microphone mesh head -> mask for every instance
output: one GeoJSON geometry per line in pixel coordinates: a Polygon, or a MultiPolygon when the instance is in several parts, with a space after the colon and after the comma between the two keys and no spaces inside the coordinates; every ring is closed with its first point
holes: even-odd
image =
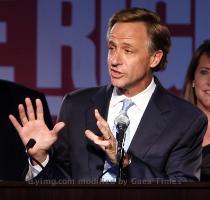
{"type": "Polygon", "coordinates": [[[121,114],[115,118],[115,122],[114,120],[115,125],[120,124],[125,124],[127,128],[129,125],[130,121],[127,115],[126,115],[122,113],[123,114],[121,114]]]}

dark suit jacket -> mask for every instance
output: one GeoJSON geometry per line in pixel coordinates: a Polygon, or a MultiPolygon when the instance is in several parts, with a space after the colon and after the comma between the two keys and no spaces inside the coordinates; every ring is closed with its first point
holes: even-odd
{"type": "MultiPolygon", "coordinates": [[[[171,179],[179,181],[190,181],[199,180],[200,173],[201,155],[202,148],[201,144],[207,125],[207,118],[200,110],[184,100],[173,95],[164,89],[155,78],[157,86],[151,98],[131,143],[128,151],[132,158],[131,163],[125,171],[128,180],[134,182],[141,180],[149,180],[161,178],[166,179],[171,179]]],[[[64,121],[66,125],[62,132],[58,141],[55,146],[53,154],[50,161],[43,172],[39,174],[37,178],[45,177],[52,178],[71,178],[75,180],[95,180],[102,174],[105,158],[104,152],[96,145],[87,139],[84,133],[87,128],[99,135],[101,134],[96,125],[96,121],[94,115],[94,109],[97,108],[103,117],[107,118],[108,109],[113,87],[104,87],[92,88],[74,92],[65,96],[62,106],[59,120],[64,121]]]]}
{"type": "Polygon", "coordinates": [[[27,156],[25,152],[25,148],[17,132],[8,118],[9,114],[13,114],[14,116],[18,117],[18,104],[23,103],[26,97],[30,97],[34,103],[34,99],[39,98],[41,99],[44,107],[45,119],[47,125],[52,129],[52,122],[47,103],[45,97],[42,93],[8,81],[0,80],[0,180],[21,180],[25,177],[22,176],[23,172],[26,167],[28,162],[27,160],[27,156]]]}

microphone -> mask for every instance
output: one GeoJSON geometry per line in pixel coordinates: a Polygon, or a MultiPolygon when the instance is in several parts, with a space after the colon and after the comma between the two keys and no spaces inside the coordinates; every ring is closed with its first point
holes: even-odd
{"type": "MultiPolygon", "coordinates": [[[[117,143],[118,141],[117,147],[117,151],[118,149],[117,154],[120,151],[122,151],[123,145],[124,144],[127,127],[129,126],[130,122],[130,121],[127,115],[123,113],[116,117],[114,124],[115,123],[117,131],[116,135],[117,143]]],[[[117,157],[118,159],[118,156],[117,157]]]]}
{"type": "Polygon", "coordinates": [[[26,145],[26,151],[29,158],[35,162],[43,169],[44,169],[44,167],[38,160],[33,157],[34,156],[29,155],[28,151],[30,148],[34,148],[33,147],[36,143],[35,139],[31,138],[30,138],[26,145]]]}
{"type": "Polygon", "coordinates": [[[114,124],[115,123],[117,131],[116,135],[117,143],[117,156],[116,154],[118,169],[117,182],[119,182],[122,178],[123,159],[124,155],[124,149],[123,149],[126,133],[126,131],[130,123],[130,121],[128,117],[125,113],[123,113],[116,117],[114,124]]]}
{"type": "Polygon", "coordinates": [[[36,141],[32,138],[30,139],[29,139],[28,143],[26,144],[26,148],[27,152],[30,148],[34,148],[33,147],[36,143],[36,141]]]}

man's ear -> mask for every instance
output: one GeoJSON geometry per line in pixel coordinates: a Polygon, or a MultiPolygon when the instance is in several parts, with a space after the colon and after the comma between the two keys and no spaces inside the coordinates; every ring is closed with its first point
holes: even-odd
{"type": "Polygon", "coordinates": [[[157,50],[159,51],[155,51],[151,57],[150,62],[150,66],[151,68],[155,68],[160,62],[163,56],[163,51],[161,50],[157,50]]]}

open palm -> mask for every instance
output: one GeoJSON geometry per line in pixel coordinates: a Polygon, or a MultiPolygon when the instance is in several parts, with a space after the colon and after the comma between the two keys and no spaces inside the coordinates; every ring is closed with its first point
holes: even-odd
{"type": "Polygon", "coordinates": [[[57,123],[52,130],[49,130],[44,121],[43,107],[41,102],[40,99],[36,99],[36,113],[34,110],[30,99],[26,97],[25,101],[26,105],[26,111],[21,103],[18,107],[21,123],[18,122],[16,118],[12,115],[9,115],[10,120],[18,132],[21,139],[24,145],[26,145],[30,139],[35,139],[36,143],[28,152],[30,155],[41,161],[42,161],[43,156],[44,158],[46,154],[49,149],[52,145],[57,139],[59,131],[64,127],[64,123],[62,122],[57,123]]]}

